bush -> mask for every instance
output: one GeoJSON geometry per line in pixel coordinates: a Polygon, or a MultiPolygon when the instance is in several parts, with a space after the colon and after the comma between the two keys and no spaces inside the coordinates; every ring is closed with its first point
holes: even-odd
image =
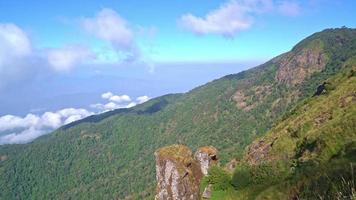
{"type": "Polygon", "coordinates": [[[232,180],[232,185],[237,189],[244,188],[252,184],[257,185],[268,185],[277,183],[284,179],[288,176],[290,172],[288,164],[283,162],[277,162],[275,163],[265,163],[255,166],[250,166],[247,164],[241,164],[237,166],[233,175],[232,180]]]}
{"type": "Polygon", "coordinates": [[[236,167],[236,168],[232,178],[232,184],[236,189],[240,189],[246,187],[252,183],[252,172],[251,167],[246,164],[241,164],[236,167]]]}
{"type": "Polygon", "coordinates": [[[231,188],[231,178],[230,174],[223,169],[219,167],[215,166],[212,166],[208,171],[208,175],[206,178],[208,183],[213,185],[213,189],[216,190],[227,190],[230,186],[231,188]]]}
{"type": "Polygon", "coordinates": [[[289,164],[282,161],[278,161],[280,162],[266,163],[262,164],[255,167],[254,168],[252,172],[252,179],[254,184],[259,184],[268,185],[275,184],[287,178],[290,173],[289,164]]]}

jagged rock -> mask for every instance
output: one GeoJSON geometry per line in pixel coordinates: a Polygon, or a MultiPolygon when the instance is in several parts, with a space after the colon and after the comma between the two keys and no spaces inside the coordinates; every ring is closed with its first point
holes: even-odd
{"type": "Polygon", "coordinates": [[[278,138],[277,137],[272,140],[274,141],[266,141],[263,139],[255,141],[246,148],[245,160],[250,164],[253,165],[257,165],[264,161],[268,160],[268,156],[272,147],[274,143],[278,138]]]}
{"type": "Polygon", "coordinates": [[[314,48],[305,48],[298,51],[293,51],[282,55],[272,60],[273,64],[277,65],[279,67],[277,71],[276,78],[278,82],[283,83],[287,85],[292,86],[299,84],[316,72],[322,71],[325,67],[328,59],[322,48],[322,44],[318,41],[314,41],[314,48]]]}
{"type": "Polygon", "coordinates": [[[191,150],[187,147],[183,145],[174,145],[166,147],[160,149],[155,152],[156,164],[157,193],[155,197],[156,200],[196,200],[200,199],[199,187],[200,181],[203,175],[200,168],[199,163],[193,159],[191,150]]]}
{"type": "Polygon", "coordinates": [[[202,195],[202,198],[206,199],[210,199],[211,198],[211,194],[212,186],[210,183],[207,187],[206,186],[202,195]]]}
{"type": "Polygon", "coordinates": [[[199,162],[201,170],[204,175],[206,175],[208,174],[208,170],[210,166],[215,165],[218,163],[218,159],[217,154],[218,153],[217,149],[211,146],[205,146],[207,147],[202,147],[198,149],[194,156],[197,161],[199,162]]]}

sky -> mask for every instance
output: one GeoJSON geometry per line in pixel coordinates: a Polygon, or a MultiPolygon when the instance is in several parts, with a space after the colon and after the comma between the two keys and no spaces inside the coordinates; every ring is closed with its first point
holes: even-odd
{"type": "Polygon", "coordinates": [[[238,72],[253,67],[289,50],[298,42],[309,35],[327,28],[335,28],[344,26],[355,28],[356,24],[356,1],[352,0],[183,0],[161,0],[141,1],[107,0],[95,1],[73,0],[52,1],[0,0],[0,144],[19,143],[26,143],[63,125],[90,115],[118,108],[131,107],[155,97],[169,93],[186,92],[195,87],[225,75],[238,72]]]}

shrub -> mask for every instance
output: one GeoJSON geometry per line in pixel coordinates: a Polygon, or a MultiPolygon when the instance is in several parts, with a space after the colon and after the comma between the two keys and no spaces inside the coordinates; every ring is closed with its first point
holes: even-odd
{"type": "Polygon", "coordinates": [[[242,163],[237,166],[233,175],[232,180],[232,185],[237,189],[241,189],[247,187],[252,184],[257,185],[268,185],[278,183],[278,182],[287,178],[290,173],[289,166],[287,163],[281,162],[277,162],[273,163],[265,163],[255,166],[251,166],[242,163]]]}
{"type": "Polygon", "coordinates": [[[246,187],[252,183],[252,172],[251,167],[246,164],[239,164],[236,168],[232,178],[232,184],[236,189],[240,189],[246,187]]]}
{"type": "Polygon", "coordinates": [[[230,174],[223,169],[217,166],[212,166],[208,171],[207,181],[208,183],[213,185],[213,189],[216,190],[227,190],[230,186],[231,188],[231,178],[230,174]]]}
{"type": "Polygon", "coordinates": [[[288,176],[290,172],[288,163],[282,162],[284,161],[278,161],[280,162],[268,163],[264,163],[253,168],[252,173],[252,179],[254,184],[261,184],[266,185],[275,184],[283,180],[288,176]]]}

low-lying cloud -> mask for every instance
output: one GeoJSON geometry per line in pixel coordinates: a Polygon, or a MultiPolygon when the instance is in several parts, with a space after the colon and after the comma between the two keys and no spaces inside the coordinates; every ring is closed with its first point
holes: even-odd
{"type": "Polygon", "coordinates": [[[80,109],[72,108],[67,108],[59,110],[55,112],[46,112],[40,115],[31,114],[31,113],[23,117],[11,115],[0,116],[0,145],[7,144],[16,144],[27,143],[62,126],[94,114],[99,114],[108,111],[121,108],[130,108],[138,104],[144,103],[150,99],[148,96],[142,96],[138,97],[133,101],[129,95],[117,95],[110,92],[106,92],[101,95],[102,99],[107,102],[102,103],[98,103],[90,105],[90,109],[78,108],[80,109]]]}
{"type": "Polygon", "coordinates": [[[5,132],[9,133],[0,137],[0,145],[3,144],[26,143],[42,135],[59,127],[72,122],[83,118],[93,114],[93,113],[88,111],[84,109],[66,108],[55,112],[45,112],[44,114],[40,115],[29,114],[24,117],[20,117],[11,115],[7,115],[0,117],[0,132],[5,132]]]}
{"type": "Polygon", "coordinates": [[[135,106],[138,104],[144,103],[150,99],[148,96],[143,96],[137,97],[135,101],[132,100],[130,96],[126,95],[116,95],[111,92],[106,92],[101,95],[102,99],[106,100],[108,102],[104,103],[98,103],[90,105],[91,108],[95,109],[99,112],[104,112],[116,109],[123,108],[130,108],[135,106]]]}

